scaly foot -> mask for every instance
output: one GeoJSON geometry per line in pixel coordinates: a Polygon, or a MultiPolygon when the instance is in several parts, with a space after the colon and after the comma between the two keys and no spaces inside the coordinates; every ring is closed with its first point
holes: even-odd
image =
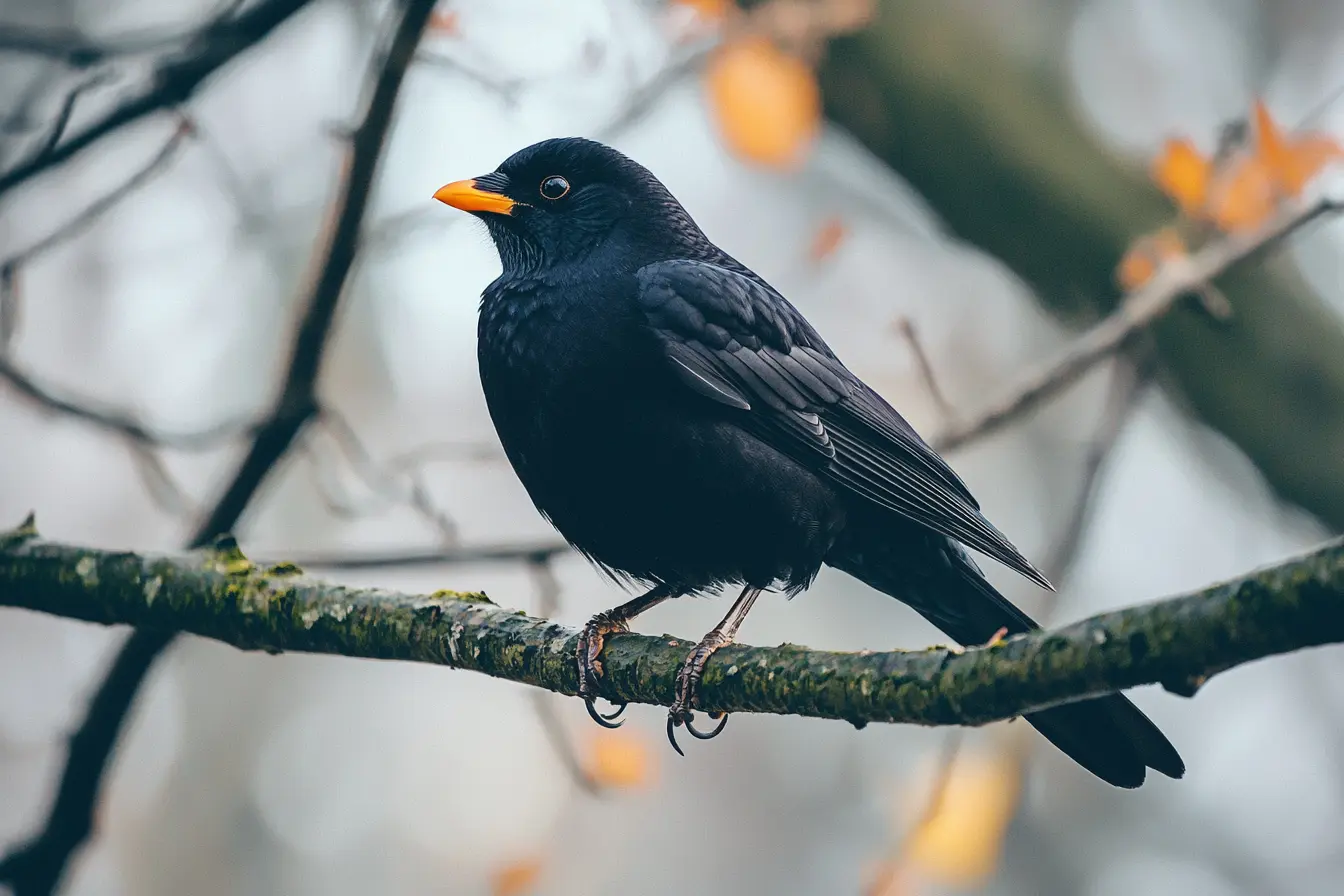
{"type": "Polygon", "coordinates": [[[602,727],[614,729],[622,725],[624,721],[617,721],[628,704],[621,703],[609,714],[603,715],[595,708],[596,690],[603,671],[600,657],[607,635],[628,632],[629,628],[626,620],[610,613],[600,613],[591,618],[581,632],[576,653],[579,681],[578,695],[584,699],[589,716],[602,727]]]}
{"type": "Polygon", "coordinates": [[[711,731],[703,732],[695,728],[693,722],[697,692],[705,664],[715,651],[731,642],[731,637],[725,633],[716,629],[707,635],[687,658],[678,674],[675,698],[669,709],[667,725],[667,734],[671,744],[678,754],[685,756],[675,737],[675,729],[684,724],[688,732],[697,739],[706,740],[717,736],[726,727],[727,713],[711,712],[710,718],[719,722],[711,731]]]}

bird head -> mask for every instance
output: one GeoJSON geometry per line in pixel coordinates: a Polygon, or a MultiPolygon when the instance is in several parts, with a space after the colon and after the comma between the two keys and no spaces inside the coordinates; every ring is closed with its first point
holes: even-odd
{"type": "Polygon", "coordinates": [[[647,169],[607,145],[580,138],[557,138],[536,143],[517,152],[488,174],[444,185],[433,198],[483,219],[497,248],[506,275],[582,261],[604,251],[633,266],[690,254],[709,242],[669,191],[647,169]]]}

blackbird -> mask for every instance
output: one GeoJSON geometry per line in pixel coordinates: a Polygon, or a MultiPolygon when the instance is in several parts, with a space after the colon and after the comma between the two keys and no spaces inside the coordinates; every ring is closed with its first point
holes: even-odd
{"type": "MultiPolygon", "coordinates": [[[[677,725],[703,740],[722,730],[702,731],[692,725],[698,681],[709,655],[732,640],[761,591],[774,588],[792,596],[808,586],[826,563],[906,603],[963,646],[1038,627],[990,585],[964,548],[979,550],[1048,589],[1047,579],[985,518],[965,484],[888,403],[847,368],[803,316],[762,278],[712,243],[662,183],[643,167],[606,145],[576,137],[541,141],[514,154],[489,174],[443,186],[434,198],[482,219],[498,251],[503,271],[481,294],[477,357],[485,398],[506,455],[537,508],[573,546],[618,581],[641,584],[645,593],[587,623],[578,647],[580,691],[594,720],[612,727],[624,706],[605,716],[593,708],[604,636],[628,630],[630,619],[672,597],[742,587],[726,617],[691,652],[680,671],[667,723],[674,748],[677,725]]],[[[1114,786],[1138,787],[1148,768],[1180,778],[1185,764],[1163,734],[1126,697],[1116,694],[1027,714],[1026,719],[1073,760],[1114,786]]]]}

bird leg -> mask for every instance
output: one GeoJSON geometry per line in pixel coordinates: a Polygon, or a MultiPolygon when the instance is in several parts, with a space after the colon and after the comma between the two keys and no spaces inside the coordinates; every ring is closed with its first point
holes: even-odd
{"type": "Polygon", "coordinates": [[[576,654],[579,682],[578,695],[585,700],[587,711],[594,721],[605,728],[618,728],[623,722],[617,720],[626,708],[626,703],[618,704],[610,714],[604,715],[595,709],[596,688],[603,671],[600,655],[607,635],[629,631],[629,621],[666,600],[677,596],[681,590],[666,584],[660,584],[647,592],[613,609],[593,616],[584,627],[579,637],[576,654]]]}
{"type": "Polygon", "coordinates": [[[697,739],[706,740],[717,736],[726,725],[727,713],[709,713],[711,719],[720,721],[716,727],[706,732],[698,731],[693,724],[694,714],[692,710],[697,698],[697,692],[705,664],[715,651],[733,641],[739,628],[761,592],[761,588],[746,586],[723,620],[703,638],[687,658],[678,674],[675,698],[669,710],[667,729],[669,741],[678,754],[685,756],[675,738],[675,728],[685,723],[688,732],[697,739]]]}

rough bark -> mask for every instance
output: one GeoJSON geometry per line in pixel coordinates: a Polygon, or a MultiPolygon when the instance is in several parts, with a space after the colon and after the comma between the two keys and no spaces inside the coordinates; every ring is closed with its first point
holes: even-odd
{"type": "MultiPolygon", "coordinates": [[[[1247,661],[1344,639],[1344,544],[1342,539],[1296,559],[1188,594],[1100,615],[1061,628],[1011,638],[987,648],[843,653],[786,645],[770,648],[733,645],[711,658],[702,683],[701,706],[707,710],[793,714],[865,723],[873,721],[944,725],[977,725],[1123,688],[1157,682],[1178,694],[1191,695],[1212,675],[1247,661]]],[[[496,605],[480,593],[445,591],[424,595],[343,586],[311,579],[291,564],[257,566],[228,538],[198,553],[143,555],[64,545],[40,539],[31,523],[0,536],[0,603],[93,622],[193,633],[249,650],[313,652],[436,663],[573,695],[576,691],[575,630],[496,605]]],[[[615,701],[666,705],[672,697],[676,673],[693,641],[630,634],[610,637],[604,655],[603,696],[615,701]]]]}

